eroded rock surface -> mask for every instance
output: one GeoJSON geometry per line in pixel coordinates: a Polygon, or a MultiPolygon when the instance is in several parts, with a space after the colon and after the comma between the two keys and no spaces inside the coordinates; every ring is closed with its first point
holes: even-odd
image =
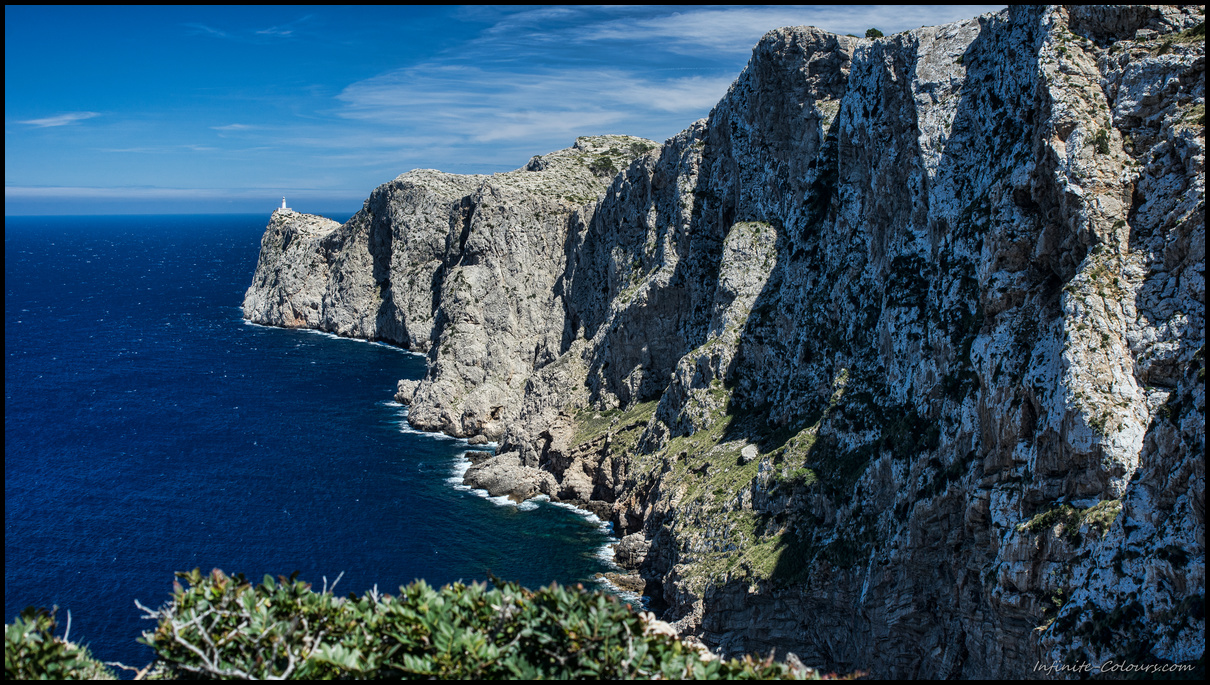
{"type": "Polygon", "coordinates": [[[801,27],[773,30],[757,45],[748,66],[710,115],[652,151],[636,139],[588,139],[509,174],[481,178],[413,171],[376,190],[361,213],[340,228],[316,218],[274,213],[244,310],[252,320],[390,340],[430,355],[426,378],[399,384],[414,426],[500,441],[499,454],[471,467],[467,482],[516,499],[542,494],[586,507],[613,521],[628,585],[652,595],[667,620],[726,653],[776,650],[827,670],[864,670],[883,677],[1031,677],[1039,663],[1189,664],[1204,656],[1205,328],[1204,11],[1201,7],[1023,7],[869,41],[801,27]]]}
{"type": "Polygon", "coordinates": [[[429,376],[403,394],[412,406],[409,419],[415,427],[462,436],[481,434],[495,440],[516,417],[524,384],[533,372],[558,358],[564,336],[564,304],[555,287],[564,270],[567,235],[572,226],[591,217],[593,205],[620,166],[658,147],[652,141],[626,136],[590,136],[578,138],[574,147],[533,158],[524,169],[488,176],[465,176],[429,170],[412,170],[375,189],[360,211],[343,225],[297,212],[275,212],[264,238],[255,279],[244,300],[245,318],[268,325],[315,328],[340,335],[387,341],[429,355],[429,376]]]}

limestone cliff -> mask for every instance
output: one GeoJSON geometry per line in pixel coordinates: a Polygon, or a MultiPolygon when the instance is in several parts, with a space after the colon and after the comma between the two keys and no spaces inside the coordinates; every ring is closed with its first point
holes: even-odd
{"type": "Polygon", "coordinates": [[[244,302],[245,318],[261,324],[322,329],[339,335],[388,341],[430,355],[430,374],[421,388],[401,388],[413,408],[409,418],[416,427],[463,436],[482,434],[495,438],[516,414],[519,396],[530,373],[557,357],[564,334],[564,306],[555,288],[566,260],[564,238],[571,225],[591,215],[594,203],[618,169],[658,145],[643,139],[625,136],[580,137],[572,148],[533,158],[524,169],[490,176],[466,176],[414,169],[375,189],[357,214],[344,224],[290,211],[275,211],[263,239],[259,264],[244,302]]]}
{"type": "Polygon", "coordinates": [[[712,114],[651,152],[638,139],[583,139],[518,171],[486,178],[413,171],[378,189],[344,227],[300,215],[274,214],[244,311],[252,320],[390,340],[430,354],[428,376],[399,390],[417,427],[501,439],[499,453],[470,469],[469,482],[520,498],[542,492],[607,515],[623,539],[616,554],[672,620],[726,652],[789,651],[815,666],[895,677],[1028,677],[1039,664],[1191,663],[1204,655],[1204,237],[1204,19],[1202,7],[1022,8],[868,41],[797,27],[770,32],[712,114]]]}

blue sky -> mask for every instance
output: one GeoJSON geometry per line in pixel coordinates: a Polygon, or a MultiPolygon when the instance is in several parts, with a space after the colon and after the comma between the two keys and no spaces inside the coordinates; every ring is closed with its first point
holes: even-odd
{"type": "Polygon", "coordinates": [[[746,63],[752,47],[765,31],[784,25],[814,25],[834,32],[860,34],[873,25],[887,33],[962,19],[995,9],[989,6],[899,7],[532,7],[528,8],[164,7],[5,7],[5,214],[268,212],[285,194],[300,211],[352,213],[374,187],[411,168],[426,167],[461,173],[490,173],[518,168],[532,156],[570,145],[578,134],[624,133],[662,141],[708,113],[746,63]]]}

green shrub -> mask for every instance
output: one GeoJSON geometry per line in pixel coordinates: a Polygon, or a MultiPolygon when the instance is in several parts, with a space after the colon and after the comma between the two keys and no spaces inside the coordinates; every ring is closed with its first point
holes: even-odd
{"type": "Polygon", "coordinates": [[[240,576],[229,577],[217,570],[205,576],[197,571],[178,575],[188,586],[176,585],[171,601],[159,610],[144,609],[159,625],[142,640],[154,649],[166,675],[230,678],[322,678],[605,679],[620,678],[799,679],[819,677],[814,670],[792,667],[766,659],[719,660],[703,648],[689,644],[649,614],[639,615],[610,595],[553,585],[533,592],[509,582],[496,581],[496,587],[456,584],[435,590],[421,580],[401,589],[398,598],[371,592],[361,597],[338,598],[330,591],[314,592],[309,585],[292,577],[251,585],[240,576]]]}
{"type": "Polygon", "coordinates": [[[30,607],[25,610],[10,624],[5,624],[5,643],[4,648],[6,680],[58,679],[63,680],[90,679],[114,680],[114,674],[91,656],[88,650],[54,635],[57,625],[52,612],[30,607]]]}
{"type": "MultiPolygon", "coordinates": [[[[178,575],[170,601],[157,611],[138,605],[159,624],[140,640],[155,651],[157,661],[139,674],[153,678],[286,679],[410,678],[437,679],[819,679],[821,674],[796,662],[793,666],[764,659],[720,660],[702,646],[678,638],[671,626],[634,611],[610,595],[553,585],[534,592],[498,579],[492,590],[483,584],[455,584],[435,590],[421,580],[401,589],[398,597],[371,592],[342,599],[326,588],[319,593],[294,577],[265,578],[259,586],[217,570],[205,575],[196,570],[178,575]]],[[[53,635],[56,625],[52,613],[30,608],[5,628],[6,679],[114,679],[114,675],[84,649],[53,635]]]]}
{"type": "Polygon", "coordinates": [[[610,157],[603,155],[599,155],[589,164],[589,168],[595,175],[605,177],[611,177],[617,174],[618,170],[613,161],[610,157]]]}
{"type": "Polygon", "coordinates": [[[869,28],[865,33],[865,38],[879,38],[884,36],[883,32],[876,28],[869,28]]]}
{"type": "Polygon", "coordinates": [[[1121,511],[1122,505],[1121,500],[1104,500],[1086,509],[1078,509],[1067,504],[1062,504],[1040,512],[1024,523],[1020,524],[1018,528],[1034,534],[1041,534],[1048,530],[1053,530],[1058,526],[1058,532],[1068,540],[1074,542],[1078,540],[1081,526],[1087,524],[1090,531],[1100,537],[1104,536],[1121,511]]]}

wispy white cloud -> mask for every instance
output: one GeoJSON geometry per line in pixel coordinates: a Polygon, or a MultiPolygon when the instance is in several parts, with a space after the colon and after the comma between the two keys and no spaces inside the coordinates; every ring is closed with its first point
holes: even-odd
{"type": "MultiPolygon", "coordinates": [[[[784,26],[812,25],[835,33],[861,35],[870,27],[880,27],[887,34],[918,27],[926,23],[938,24],[938,8],[923,8],[915,6],[849,6],[837,7],[819,6],[801,7],[764,7],[712,8],[679,12],[658,16],[621,18],[584,26],[578,33],[578,40],[600,42],[644,42],[662,46],[666,49],[692,53],[720,51],[747,53],[762,35],[772,29],[784,26]]],[[[990,6],[956,6],[946,8],[944,21],[957,21],[997,8],[990,6]]]]}
{"type": "Polygon", "coordinates": [[[615,85],[615,95],[619,101],[636,106],[644,106],[664,112],[683,113],[699,112],[704,113],[714,106],[727,91],[734,78],[732,74],[709,77],[703,76],[695,76],[657,80],[651,80],[634,77],[627,78],[615,85]]]}
{"type": "Polygon", "coordinates": [[[96,150],[107,153],[161,154],[178,154],[184,151],[196,151],[207,152],[220,150],[219,148],[205,145],[185,143],[184,144],[117,147],[97,147],[96,150]]]}
{"type": "MultiPolygon", "coordinates": [[[[875,26],[887,33],[966,18],[988,11],[989,7],[715,7],[578,6],[525,8],[473,7],[428,14],[416,25],[441,33],[440,40],[402,46],[399,32],[384,24],[413,16],[401,11],[373,27],[349,21],[336,10],[250,25],[231,15],[199,14],[205,23],[178,24],[178,30],[204,37],[217,53],[230,56],[249,44],[292,55],[301,68],[290,80],[263,64],[246,65],[253,77],[241,89],[200,91],[189,107],[179,108],[179,99],[149,110],[107,108],[101,120],[71,129],[72,135],[11,135],[7,148],[25,147],[29,168],[9,173],[9,182],[26,186],[44,182],[68,189],[5,190],[7,195],[69,192],[75,197],[105,191],[67,188],[102,178],[126,184],[282,186],[269,194],[308,188],[360,188],[350,198],[412,167],[438,168],[459,173],[487,173],[518,168],[531,156],[570,145],[578,134],[622,133],[663,140],[709,112],[742,69],[754,44],[768,31],[784,25],[813,25],[832,32],[861,34],[875,26]],[[333,63],[312,72],[302,57],[332,47],[333,63]],[[363,78],[366,53],[384,65],[375,77],[363,78]],[[51,164],[47,145],[59,142],[57,161],[51,164]]],[[[74,125],[102,114],[80,111],[20,121],[10,117],[8,129],[74,125]]],[[[123,197],[180,193],[181,189],[127,189],[112,191],[123,197]]],[[[82,105],[65,104],[16,115],[30,117],[82,105]]]]}
{"type": "Polygon", "coordinates": [[[215,37],[224,38],[232,37],[228,32],[200,23],[188,23],[183,25],[192,33],[196,35],[207,35],[215,37]]]}
{"type": "Polygon", "coordinates": [[[150,199],[207,199],[271,197],[286,191],[298,193],[304,192],[314,197],[339,199],[360,198],[364,195],[364,189],[320,188],[309,188],[296,185],[281,186],[225,188],[179,188],[143,186],[96,187],[88,186],[9,186],[5,185],[5,200],[29,200],[63,198],[88,199],[118,199],[127,200],[150,199]]]}
{"type": "Polygon", "coordinates": [[[527,34],[531,33],[546,34],[554,22],[584,22],[593,10],[587,8],[567,7],[540,7],[519,11],[500,11],[489,8],[467,8],[466,18],[487,19],[493,23],[483,31],[483,37],[499,37],[512,38],[520,33],[527,34]]]}
{"type": "MultiPolygon", "coordinates": [[[[495,8],[466,8],[465,18],[490,25],[474,39],[413,66],[391,70],[346,86],[336,97],[339,106],[329,112],[345,125],[291,126],[256,132],[276,148],[307,149],[327,162],[347,168],[360,164],[402,169],[412,164],[442,168],[511,169],[530,155],[569,145],[578,134],[627,133],[663,140],[709,112],[726,92],[755,42],[767,31],[783,25],[817,24],[833,30],[878,25],[890,32],[912,26],[913,10],[878,8],[714,7],[681,11],[623,8],[544,7],[518,11],[495,8]],[[686,65],[685,57],[667,57],[697,51],[712,56],[688,62],[690,68],[651,69],[652,63],[686,65]],[[641,53],[625,48],[642,45],[641,53]]],[[[214,129],[221,133],[245,130],[240,123],[214,129]]],[[[969,8],[957,11],[962,19],[978,12],[969,8]]]]}
{"type": "Polygon", "coordinates": [[[788,7],[764,8],[745,8],[741,7],[693,10],[656,16],[618,18],[584,26],[573,33],[574,38],[582,42],[650,42],[666,50],[701,52],[725,51],[730,52],[747,52],[761,35],[774,27],[805,24],[805,10],[788,7]]]}
{"type": "Polygon", "coordinates": [[[391,72],[349,85],[338,97],[345,105],[339,112],[342,117],[373,122],[413,126],[432,132],[440,131],[482,142],[571,133],[586,133],[616,124],[642,119],[653,113],[682,115],[686,123],[706,112],[726,91],[732,76],[648,78],[627,71],[597,67],[581,68],[551,68],[527,72],[503,72],[468,66],[430,64],[391,72]]]}
{"type": "Polygon", "coordinates": [[[241,42],[261,42],[262,38],[272,39],[291,38],[299,36],[301,28],[307,25],[314,15],[306,15],[285,23],[261,29],[242,28],[237,30],[226,30],[199,23],[188,23],[183,25],[192,33],[196,35],[204,35],[241,42]]]}
{"type": "Polygon", "coordinates": [[[537,54],[544,50],[568,52],[568,48],[591,46],[642,46],[643,55],[670,53],[705,56],[746,55],[765,32],[784,26],[811,25],[834,33],[864,35],[866,28],[877,27],[889,34],[922,26],[956,21],[1003,8],[1003,5],[924,6],[815,6],[738,7],[710,7],[694,9],[595,7],[543,8],[502,13],[497,10],[470,10],[467,16],[482,21],[491,21],[492,25],[468,46],[475,57],[489,56],[502,46],[537,54]]]}
{"type": "Polygon", "coordinates": [[[19,123],[41,128],[54,127],[69,125],[99,116],[100,113],[88,111],[80,111],[78,112],[69,112],[49,117],[20,121],[19,123]]]}
{"type": "Polygon", "coordinates": [[[575,134],[621,132],[658,138],[669,136],[708,112],[726,92],[754,44],[769,30],[786,25],[814,25],[837,32],[861,33],[875,25],[889,33],[943,20],[967,18],[993,8],[971,5],[938,12],[937,8],[863,7],[813,7],[729,7],[680,10],[606,7],[543,7],[518,11],[495,8],[468,8],[462,11],[465,19],[490,24],[478,36],[421,64],[394,70],[346,86],[337,97],[342,105],[334,112],[341,118],[370,126],[398,128],[425,137],[445,140],[450,150],[472,144],[528,145],[542,152],[557,138],[567,144],[575,134]],[[686,61],[686,53],[701,56],[686,61]]]}

